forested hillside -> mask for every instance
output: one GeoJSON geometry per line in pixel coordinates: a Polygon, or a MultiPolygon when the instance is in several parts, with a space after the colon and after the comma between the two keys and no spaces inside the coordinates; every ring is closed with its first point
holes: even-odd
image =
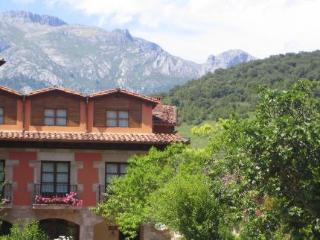
{"type": "Polygon", "coordinates": [[[254,109],[260,87],[265,86],[272,88],[285,89],[299,79],[320,80],[320,51],[304,52],[296,54],[289,54],[273,56],[262,60],[258,60],[243,64],[224,70],[222,69],[218,70],[213,74],[209,74],[197,80],[193,80],[181,86],[176,87],[167,94],[165,94],[164,101],[171,104],[178,105],[180,121],[190,124],[198,124],[206,120],[215,120],[219,118],[225,118],[234,113],[242,117],[248,115],[248,113],[254,109]]]}

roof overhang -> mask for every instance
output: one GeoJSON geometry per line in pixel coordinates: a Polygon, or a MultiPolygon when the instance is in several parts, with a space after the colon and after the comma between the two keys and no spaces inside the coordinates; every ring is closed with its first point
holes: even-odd
{"type": "Polygon", "coordinates": [[[114,94],[122,94],[131,97],[150,103],[154,106],[155,106],[160,103],[160,100],[157,98],[147,96],[133,92],[123,89],[117,88],[115,89],[111,89],[103,91],[89,95],[89,98],[93,98],[102,97],[114,94]]]}
{"type": "Polygon", "coordinates": [[[189,141],[182,137],[178,134],[156,133],[98,133],[90,132],[92,133],[78,132],[54,132],[32,131],[0,131],[0,142],[19,142],[23,143],[28,142],[40,142],[63,143],[71,143],[75,144],[80,143],[88,143],[92,144],[96,143],[103,144],[139,144],[156,145],[158,144],[163,145],[167,145],[173,143],[186,143],[189,141]]]}
{"type": "Polygon", "coordinates": [[[11,95],[14,95],[18,97],[22,97],[23,95],[17,91],[14,90],[6,87],[4,86],[0,86],[0,91],[1,91],[5,92],[11,95]]]}
{"type": "Polygon", "coordinates": [[[73,96],[83,98],[85,98],[85,96],[84,96],[80,93],[69,89],[56,87],[48,87],[50,88],[45,88],[33,91],[26,95],[26,97],[32,97],[53,92],[58,92],[73,96]]]}

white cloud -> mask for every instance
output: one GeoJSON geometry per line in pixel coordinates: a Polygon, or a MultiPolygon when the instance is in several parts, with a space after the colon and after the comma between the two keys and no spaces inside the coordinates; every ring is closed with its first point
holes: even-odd
{"type": "Polygon", "coordinates": [[[239,48],[247,51],[258,57],[263,57],[273,54],[292,51],[320,49],[320,0],[175,0],[98,0],[46,0],[53,4],[65,4],[87,15],[100,17],[100,25],[110,28],[129,28],[133,34],[158,43],[171,53],[189,59],[201,62],[210,54],[233,48],[239,48]]]}
{"type": "Polygon", "coordinates": [[[35,2],[35,0],[13,0],[14,3],[19,4],[25,5],[30,4],[35,2]]]}

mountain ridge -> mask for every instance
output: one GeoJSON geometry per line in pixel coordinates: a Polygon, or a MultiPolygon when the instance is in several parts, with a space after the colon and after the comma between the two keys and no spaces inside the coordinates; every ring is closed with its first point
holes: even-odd
{"type": "Polygon", "coordinates": [[[42,25],[57,26],[67,25],[67,23],[59,18],[49,15],[42,15],[30,12],[24,11],[6,11],[1,14],[5,17],[11,18],[12,20],[17,19],[15,20],[20,20],[28,22],[38,23],[42,25]]]}
{"type": "Polygon", "coordinates": [[[134,36],[126,29],[117,29],[110,31],[95,27],[68,24],[59,18],[20,11],[18,12],[11,11],[0,13],[0,55],[6,58],[7,64],[0,69],[0,83],[19,90],[28,91],[32,89],[56,85],[71,88],[83,92],[95,91],[107,88],[122,87],[138,92],[149,94],[168,90],[189,80],[194,79],[209,71],[214,71],[218,68],[228,67],[246,61],[250,61],[254,58],[242,51],[237,54],[231,54],[225,51],[225,59],[217,58],[220,62],[208,62],[200,64],[171,55],[157,44],[134,36]]]}
{"type": "MultiPolygon", "coordinates": [[[[248,117],[249,113],[254,110],[258,97],[260,87],[266,87],[274,89],[288,89],[288,87],[300,79],[307,79],[320,82],[320,50],[311,52],[289,53],[272,56],[268,58],[240,64],[227,69],[220,69],[212,73],[207,74],[199,79],[190,81],[180,86],[177,86],[170,90],[168,94],[163,94],[165,103],[177,106],[179,110],[179,119],[180,123],[195,124],[199,124],[205,121],[215,121],[221,118],[229,118],[231,112],[241,117],[248,117]]],[[[320,90],[316,89],[316,94],[320,97],[320,90]]]]}

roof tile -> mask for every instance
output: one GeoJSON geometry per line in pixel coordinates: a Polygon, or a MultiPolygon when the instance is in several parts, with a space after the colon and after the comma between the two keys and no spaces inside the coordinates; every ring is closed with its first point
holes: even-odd
{"type": "Polygon", "coordinates": [[[35,142],[39,141],[56,142],[81,142],[104,143],[127,143],[150,144],[162,144],[179,143],[177,142],[185,143],[188,141],[177,134],[168,134],[146,133],[89,133],[67,132],[61,132],[57,133],[53,132],[22,131],[0,131],[0,141],[24,141],[35,142]]]}
{"type": "Polygon", "coordinates": [[[153,123],[159,125],[176,125],[177,119],[177,111],[175,106],[168,105],[164,105],[160,103],[154,108],[152,112],[153,116],[153,123]]]}

